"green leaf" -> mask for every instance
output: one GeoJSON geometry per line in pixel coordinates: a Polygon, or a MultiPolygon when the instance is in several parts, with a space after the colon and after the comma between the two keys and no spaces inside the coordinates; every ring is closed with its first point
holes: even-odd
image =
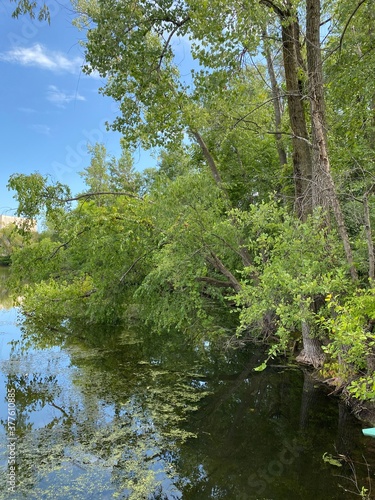
{"type": "Polygon", "coordinates": [[[342,467],[342,463],[338,460],[332,457],[332,455],[331,455],[326,452],[325,452],[322,457],[324,462],[337,467],[342,467]]]}
{"type": "Polygon", "coordinates": [[[263,371],[267,368],[267,364],[268,363],[264,362],[262,364],[257,367],[254,368],[254,371],[258,371],[259,372],[263,371]]]}

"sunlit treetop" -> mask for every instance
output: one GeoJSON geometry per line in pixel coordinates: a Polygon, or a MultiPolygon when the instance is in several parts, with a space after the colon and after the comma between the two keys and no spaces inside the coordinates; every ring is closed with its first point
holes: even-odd
{"type": "Polygon", "coordinates": [[[213,2],[177,1],[142,2],[105,0],[94,1],[78,0],[74,6],[79,15],[76,24],[86,29],[85,56],[87,60],[83,70],[88,73],[97,72],[107,80],[101,91],[112,98],[119,104],[120,114],[111,126],[122,133],[132,142],[140,141],[145,148],[179,142],[186,131],[199,129],[201,107],[197,105],[203,93],[221,93],[226,86],[230,78],[242,71],[246,53],[256,56],[266,19],[275,18],[274,13],[257,2],[251,1],[245,5],[234,2],[224,4],[221,0],[213,2]],[[180,65],[177,46],[182,43],[191,57],[190,67],[184,66],[184,77],[180,75],[180,65]]]}

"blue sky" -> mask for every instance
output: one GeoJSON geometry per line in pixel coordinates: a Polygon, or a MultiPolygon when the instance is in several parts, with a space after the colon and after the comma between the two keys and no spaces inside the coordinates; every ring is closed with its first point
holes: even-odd
{"type": "MultiPolygon", "coordinates": [[[[11,174],[16,173],[28,174],[37,171],[44,175],[49,173],[53,179],[69,185],[76,194],[83,187],[79,173],[90,163],[86,150],[87,143],[103,142],[109,153],[117,156],[120,150],[118,133],[106,131],[105,122],[115,119],[117,109],[114,102],[98,93],[98,89],[104,82],[99,78],[85,75],[80,71],[83,60],[83,50],[78,41],[85,35],[71,24],[73,16],[69,3],[62,4],[50,3],[51,13],[51,24],[30,20],[27,16],[14,20],[10,17],[14,4],[4,0],[0,4],[0,65],[1,69],[0,90],[1,108],[0,203],[0,213],[12,215],[16,206],[13,193],[7,190],[6,185],[11,174]]],[[[135,168],[139,169],[154,166],[155,162],[148,154],[135,155],[135,168]]]]}

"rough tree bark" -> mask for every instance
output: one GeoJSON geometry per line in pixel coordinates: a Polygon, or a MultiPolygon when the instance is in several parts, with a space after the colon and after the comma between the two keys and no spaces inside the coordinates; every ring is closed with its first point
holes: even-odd
{"type": "Polygon", "coordinates": [[[321,347],[321,343],[319,339],[312,337],[311,332],[310,326],[309,322],[304,320],[302,323],[302,334],[303,348],[301,352],[296,359],[298,362],[311,365],[317,368],[321,366],[324,360],[324,354],[321,347]]]}
{"type": "Polygon", "coordinates": [[[313,181],[313,195],[312,199],[315,206],[328,206],[332,208],[343,245],[353,281],[357,281],[358,277],[354,262],[351,246],[339,200],[336,191],[331,171],[327,144],[326,131],[322,65],[320,39],[320,0],[306,0],[306,35],[308,76],[311,117],[312,137],[314,150],[313,181]]]}
{"type": "Polygon", "coordinates": [[[304,106],[303,83],[301,75],[305,72],[301,65],[300,32],[298,22],[289,9],[284,13],[281,20],[282,30],[283,56],[288,106],[289,119],[293,135],[293,164],[295,191],[296,208],[298,216],[304,221],[309,213],[310,214],[312,210],[311,195],[312,161],[310,143],[304,106]]]}
{"type": "Polygon", "coordinates": [[[297,13],[292,1],[285,0],[282,8],[272,0],[260,0],[260,2],[273,10],[279,17],[281,26],[283,62],[287,97],[289,121],[293,136],[292,137],[293,154],[292,158],[293,164],[293,172],[295,191],[295,205],[298,216],[303,220],[312,212],[311,193],[312,165],[311,146],[305,111],[305,101],[303,76],[305,72],[300,42],[300,31],[297,13]]]}

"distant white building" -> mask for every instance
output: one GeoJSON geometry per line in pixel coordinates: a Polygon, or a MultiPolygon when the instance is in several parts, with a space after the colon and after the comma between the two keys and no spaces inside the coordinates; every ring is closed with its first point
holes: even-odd
{"type": "Polygon", "coordinates": [[[32,220],[20,217],[10,216],[4,215],[0,215],[0,229],[1,229],[11,224],[14,224],[18,226],[23,226],[25,222],[29,221],[31,223],[30,226],[30,230],[34,232],[38,231],[37,230],[37,224],[36,220],[32,220]]]}

